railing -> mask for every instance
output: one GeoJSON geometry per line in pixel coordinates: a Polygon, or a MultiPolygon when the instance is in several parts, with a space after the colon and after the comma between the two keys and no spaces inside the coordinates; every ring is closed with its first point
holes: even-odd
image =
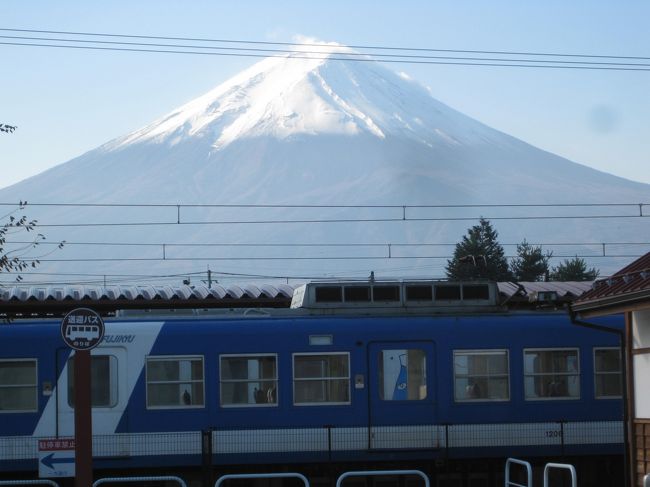
{"type": "Polygon", "coordinates": [[[227,480],[236,479],[261,479],[284,478],[296,478],[301,479],[305,487],[310,487],[308,479],[303,475],[299,473],[293,472],[289,472],[287,473],[269,473],[247,474],[230,474],[221,476],[215,483],[214,487],[220,487],[223,482],[227,480]]]}
{"type": "Polygon", "coordinates": [[[505,465],[505,487],[532,487],[532,468],[530,463],[528,462],[512,458],[508,458],[505,465]],[[526,484],[522,484],[515,482],[511,480],[511,469],[510,467],[515,464],[526,467],[527,476],[527,480],[526,484]]]}
{"type": "Polygon", "coordinates": [[[406,475],[415,475],[421,477],[424,481],[426,487],[430,487],[430,482],[428,476],[419,470],[378,470],[376,471],[352,471],[346,472],[339,476],[336,483],[336,487],[341,487],[343,480],[349,477],[383,476],[406,475]]]}
{"type": "Polygon", "coordinates": [[[15,486],[36,485],[48,485],[52,487],[60,487],[57,483],[51,480],[45,479],[38,479],[34,480],[8,480],[0,481],[0,486],[15,486]]]}
{"type": "Polygon", "coordinates": [[[548,480],[548,475],[549,471],[553,469],[568,470],[571,476],[571,487],[577,487],[577,480],[576,471],[573,465],[556,463],[546,463],[544,470],[544,487],[549,487],[548,480]]]}
{"type": "Polygon", "coordinates": [[[182,487],[187,487],[185,481],[179,477],[173,476],[143,476],[139,477],[116,477],[104,478],[96,480],[92,485],[92,487],[97,487],[104,483],[139,483],[143,482],[166,481],[172,481],[178,483],[182,487]]]}

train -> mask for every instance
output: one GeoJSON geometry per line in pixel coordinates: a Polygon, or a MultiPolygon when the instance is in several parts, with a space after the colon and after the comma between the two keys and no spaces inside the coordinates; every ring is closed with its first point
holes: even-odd
{"type": "MultiPolygon", "coordinates": [[[[576,326],[564,309],[513,310],[499,301],[496,284],[430,281],[308,283],[296,289],[290,309],[214,309],[168,312],[142,309],[105,318],[105,335],[91,354],[93,467],[98,472],[184,472],[189,475],[243,468],[330,468],[334,465],[397,465],[441,471],[477,464],[480,459],[531,458],[583,458],[602,466],[604,458],[622,468],[623,440],[622,362],[619,338],[624,320],[616,316],[599,319],[600,330],[576,326]]],[[[0,325],[0,477],[7,478],[31,477],[44,468],[39,450],[74,437],[74,351],[64,344],[59,319],[21,319],[0,325]]]]}

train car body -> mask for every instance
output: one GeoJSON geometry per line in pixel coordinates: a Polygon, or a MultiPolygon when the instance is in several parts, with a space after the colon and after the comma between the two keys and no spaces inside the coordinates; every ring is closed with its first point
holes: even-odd
{"type": "MultiPolygon", "coordinates": [[[[502,309],[485,313],[342,313],[289,310],[214,314],[201,317],[127,317],[107,319],[103,342],[92,351],[93,451],[95,468],[111,470],[210,466],[348,462],[411,461],[518,456],[621,455],[623,442],[619,344],[617,334],[577,327],[563,311],[508,312],[502,309]]],[[[0,472],[35,472],[38,468],[38,439],[68,438],[74,436],[73,375],[74,352],[64,345],[58,320],[16,322],[0,326],[0,472]]],[[[622,319],[614,317],[599,322],[613,329],[622,329],[622,319]]]]}

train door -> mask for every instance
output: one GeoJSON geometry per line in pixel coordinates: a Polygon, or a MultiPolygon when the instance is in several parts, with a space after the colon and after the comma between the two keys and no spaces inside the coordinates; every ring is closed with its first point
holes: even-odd
{"type": "MultiPolygon", "coordinates": [[[[126,389],[127,359],[126,349],[122,347],[107,347],[101,346],[91,351],[91,395],[93,430],[93,434],[110,434],[114,433],[126,408],[128,392],[126,389]]],[[[74,352],[70,353],[59,353],[57,360],[57,367],[60,372],[56,391],[57,411],[57,434],[61,436],[74,435],[74,352]]]]}
{"type": "Polygon", "coordinates": [[[433,341],[407,341],[403,342],[377,342],[369,344],[368,353],[370,377],[369,382],[369,445],[370,449],[433,448],[438,447],[436,420],[435,383],[435,347],[433,341]]]}

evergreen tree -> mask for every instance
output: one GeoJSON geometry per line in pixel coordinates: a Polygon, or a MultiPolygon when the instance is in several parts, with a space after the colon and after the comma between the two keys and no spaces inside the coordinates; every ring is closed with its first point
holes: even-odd
{"type": "Polygon", "coordinates": [[[510,267],[512,273],[515,280],[520,281],[542,281],[547,277],[549,270],[549,261],[552,256],[552,252],[543,252],[541,246],[535,246],[529,243],[525,239],[522,243],[517,245],[517,257],[512,260],[510,267]]]}
{"type": "Polygon", "coordinates": [[[481,218],[479,224],[470,228],[466,236],[463,236],[462,241],[456,244],[453,257],[447,264],[446,273],[448,278],[461,280],[482,279],[488,279],[498,281],[510,280],[511,276],[503,248],[497,241],[498,234],[488,220],[481,218]]]}
{"type": "Polygon", "coordinates": [[[560,281],[587,281],[594,280],[599,276],[599,272],[596,268],[587,269],[587,264],[585,260],[576,256],[574,259],[566,259],[556,267],[553,268],[550,276],[551,280],[560,281]]]}

